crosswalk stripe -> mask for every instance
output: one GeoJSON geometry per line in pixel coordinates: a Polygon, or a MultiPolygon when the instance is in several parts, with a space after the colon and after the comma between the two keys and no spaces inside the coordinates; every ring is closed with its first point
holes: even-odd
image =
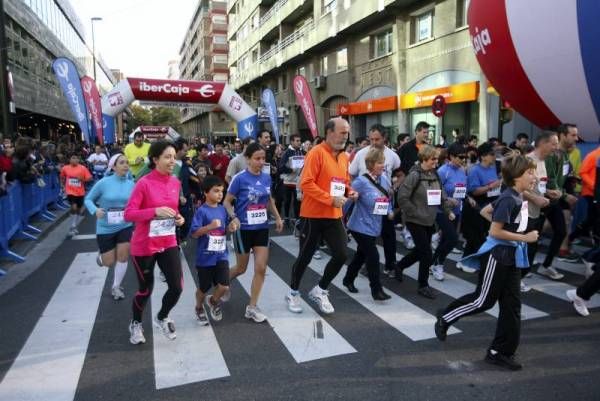
{"type": "Polygon", "coordinates": [[[78,253],[73,261],[49,302],[24,346],[0,384],[0,399],[15,401],[73,401],[88,347],[108,269],[98,268],[95,263],[95,253],[78,253]]]}
{"type": "MultiPolygon", "coordinates": [[[[184,286],[182,294],[176,306],[171,310],[169,317],[175,322],[177,338],[173,341],[169,340],[153,325],[153,345],[156,389],[168,388],[190,383],[231,376],[213,330],[211,326],[199,326],[194,315],[196,285],[191,274],[189,265],[182,253],[181,261],[184,278],[184,286]]],[[[157,278],[151,300],[153,319],[162,306],[162,298],[167,289],[167,285],[157,278]]]]}
{"type": "MultiPolygon", "coordinates": [[[[374,301],[371,296],[368,280],[360,275],[355,279],[355,286],[359,289],[359,293],[355,294],[349,293],[344,290],[342,273],[341,273],[333,280],[332,284],[341,289],[367,309],[384,321],[414,341],[430,339],[435,337],[434,329],[434,325],[436,318],[432,315],[388,290],[389,295],[393,298],[384,302],[374,301]]],[[[299,247],[298,241],[294,236],[282,236],[272,238],[273,241],[287,252],[297,256],[299,247]]],[[[323,255],[323,259],[319,260],[313,259],[309,266],[313,270],[322,275],[329,258],[323,255]]],[[[461,331],[451,326],[448,334],[455,334],[461,331]]]]}
{"type": "MultiPolygon", "coordinates": [[[[267,270],[265,281],[258,303],[259,308],[265,313],[272,328],[297,363],[310,361],[357,352],[355,348],[346,341],[338,332],[303,300],[300,302],[304,312],[297,314],[288,311],[284,298],[290,288],[280,277],[271,270],[267,270]],[[315,327],[322,327],[322,333],[316,334],[315,327]]],[[[246,292],[250,294],[251,283],[254,273],[254,267],[253,256],[251,255],[247,271],[237,278],[246,292]]],[[[234,266],[236,262],[234,253],[230,251],[230,266],[234,266]]]]}
{"type": "MultiPolygon", "coordinates": [[[[466,294],[472,293],[476,289],[476,285],[446,272],[444,272],[445,278],[443,282],[432,279],[429,280],[429,285],[433,288],[454,298],[459,298],[466,294]]],[[[526,320],[535,319],[548,316],[548,313],[542,311],[522,303],[521,314],[522,320],[526,320]]],[[[418,263],[404,270],[404,274],[417,281],[418,277],[418,263]]],[[[492,308],[485,312],[497,319],[499,312],[498,303],[492,308]]],[[[378,249],[380,260],[385,260],[383,247],[378,245],[378,249]]],[[[347,246],[356,251],[357,246],[355,242],[351,241],[347,246]]],[[[396,252],[396,256],[399,260],[404,256],[396,252]]]]}
{"type": "MultiPolygon", "coordinates": [[[[524,282],[533,289],[544,294],[569,302],[571,302],[566,295],[567,290],[575,289],[576,287],[561,281],[554,281],[537,274],[533,274],[532,277],[524,279],[524,282]]],[[[600,295],[594,294],[587,303],[588,309],[600,307],[600,295]]]]}
{"type": "Polygon", "coordinates": [[[73,236],[69,239],[74,240],[85,240],[94,239],[98,236],[95,234],[80,234],[73,236]]]}

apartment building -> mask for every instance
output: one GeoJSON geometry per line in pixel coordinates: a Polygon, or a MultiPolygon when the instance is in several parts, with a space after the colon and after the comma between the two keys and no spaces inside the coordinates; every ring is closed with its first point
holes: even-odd
{"type": "MultiPolygon", "coordinates": [[[[227,82],[229,78],[229,70],[227,62],[229,46],[227,39],[227,14],[225,1],[205,0],[200,0],[185,35],[185,37],[180,49],[179,76],[181,80],[193,80],[227,82]]],[[[187,135],[216,136],[234,136],[235,122],[217,107],[213,106],[200,106],[182,109],[182,119],[183,133],[187,135]]]]}
{"type": "MultiPolygon", "coordinates": [[[[290,86],[295,74],[304,75],[311,84],[319,127],[331,116],[342,115],[350,120],[353,137],[364,135],[372,124],[380,123],[388,127],[393,139],[397,133],[413,132],[416,122],[424,120],[432,124],[431,134],[437,139],[443,133],[449,137],[453,130],[486,138],[499,135],[499,99],[482,74],[471,47],[467,21],[468,0],[423,1],[419,0],[230,0],[227,7],[229,22],[229,51],[230,83],[251,105],[259,107],[261,89],[268,87],[275,91],[278,106],[287,107],[290,112],[282,130],[287,133],[299,132],[308,137],[309,131],[290,86]],[[444,96],[447,104],[446,114],[441,118],[435,117],[431,110],[432,99],[438,95],[444,96]]],[[[504,139],[509,140],[515,131],[530,132],[536,128],[517,115],[510,127],[504,126],[504,139]]]]}

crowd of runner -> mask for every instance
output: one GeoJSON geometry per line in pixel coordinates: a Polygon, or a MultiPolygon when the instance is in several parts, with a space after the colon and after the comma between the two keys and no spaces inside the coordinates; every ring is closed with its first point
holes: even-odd
{"type": "Polygon", "coordinates": [[[600,189],[597,178],[600,167],[600,146],[581,160],[576,124],[564,124],[531,138],[521,133],[509,146],[492,137],[479,145],[477,136],[454,136],[450,145],[444,137],[441,145],[430,144],[430,127],[425,121],[416,124],[414,135],[399,134],[393,146],[384,126],[376,124],[354,142],[349,141],[351,127],[343,118],[326,121],[322,137],[303,141],[299,134],[289,136],[287,145],[276,144],[269,131],[263,131],[254,139],[207,143],[205,138],[146,141],[139,131],[125,148],[75,145],[68,142],[41,146],[29,139],[5,140],[0,151],[0,192],[12,179],[34,184],[47,172],[59,173],[63,192],[71,207],[71,236],[77,235],[77,227],[85,210],[97,219],[98,265],[114,268],[113,298],[120,301],[127,296],[122,282],[131,259],[139,285],[132,299],[132,317],[129,328],[131,344],[145,343],[142,314],[153,289],[155,263],[168,287],[153,322],[169,340],[176,339],[176,327],[169,314],[183,292],[181,250],[192,238],[196,251],[195,263],[198,279],[195,310],[189,313],[203,325],[223,319],[222,303],[230,298],[229,282],[245,273],[252,257],[253,275],[245,317],[260,324],[269,318],[258,307],[269,258],[270,225],[277,232],[292,230],[298,238],[300,252],[291,266],[290,290],[282,296],[291,313],[302,313],[300,286],[305,270],[313,258],[321,258],[320,248],[327,248],[331,256],[320,279],[307,294],[324,315],[335,311],[327,293],[329,285],[347,263],[342,285],[351,293],[357,292],[354,282],[364,264],[374,301],[383,302],[391,298],[382,287],[382,275],[402,281],[405,269],[418,262],[417,294],[432,300],[437,294],[428,280],[444,281],[449,253],[463,254],[456,267],[467,273],[478,273],[477,290],[458,299],[439,312],[434,329],[439,340],[445,341],[447,329],[460,318],[487,310],[498,302],[500,310],[495,338],[486,353],[486,361],[514,370],[522,368],[514,356],[519,343],[521,294],[529,291],[528,278],[535,272],[557,282],[565,277],[555,267],[555,261],[584,264],[586,282],[566,294],[580,315],[589,315],[586,303],[600,288],[600,189]],[[535,263],[541,235],[550,237],[543,261],[535,263]],[[408,253],[397,261],[397,229],[408,253]],[[348,259],[347,244],[352,239],[358,244],[352,260],[348,259]],[[572,246],[580,241],[590,250],[578,255],[572,246]],[[229,236],[235,253],[235,266],[229,266],[229,236]],[[384,260],[380,260],[377,244],[383,244],[384,260]]]}

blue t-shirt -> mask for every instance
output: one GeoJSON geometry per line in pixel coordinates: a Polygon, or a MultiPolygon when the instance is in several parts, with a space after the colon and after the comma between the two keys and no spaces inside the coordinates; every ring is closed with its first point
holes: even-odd
{"type": "MultiPolygon", "coordinates": [[[[495,165],[492,165],[488,167],[484,167],[479,163],[473,166],[472,166],[468,173],[467,180],[467,190],[470,195],[476,189],[487,185],[498,180],[498,176],[495,165]]],[[[497,194],[496,196],[490,196],[486,194],[478,197],[474,197],[480,205],[486,204],[496,199],[500,194],[500,188],[496,188],[497,194]]]]}
{"type": "MultiPolygon", "coordinates": [[[[455,193],[458,196],[460,192],[460,188],[464,188],[466,191],[467,180],[467,176],[463,168],[450,163],[446,163],[438,169],[438,173],[446,194],[449,198],[454,198],[455,193]]],[[[455,215],[461,214],[463,198],[458,197],[459,204],[453,211],[455,215]]]]}
{"type": "Polygon", "coordinates": [[[244,170],[233,177],[227,192],[231,194],[236,198],[235,205],[235,213],[241,224],[241,230],[259,230],[268,228],[267,215],[267,211],[270,199],[271,177],[267,174],[261,173],[258,175],[251,174],[248,170],[244,170]],[[255,221],[265,221],[262,223],[258,223],[250,224],[249,218],[255,221]]]}
{"type": "Polygon", "coordinates": [[[226,237],[226,228],[229,221],[226,210],[222,205],[217,205],[216,207],[212,207],[204,203],[196,212],[193,219],[190,232],[192,233],[199,229],[209,224],[215,219],[221,220],[221,226],[217,229],[213,230],[197,239],[196,256],[196,267],[212,267],[216,266],[218,261],[228,261],[228,253],[225,239],[226,237]],[[220,251],[209,250],[209,241],[212,241],[212,245],[215,249],[219,248],[220,241],[223,241],[224,249],[220,251]]]}

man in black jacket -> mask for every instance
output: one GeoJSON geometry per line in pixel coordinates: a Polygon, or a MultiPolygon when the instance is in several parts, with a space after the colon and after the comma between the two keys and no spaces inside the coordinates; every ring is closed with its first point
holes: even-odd
{"type": "Polygon", "coordinates": [[[426,122],[422,121],[417,124],[415,130],[415,138],[411,140],[401,147],[398,152],[401,162],[400,170],[407,176],[410,170],[418,160],[418,156],[419,148],[429,143],[429,131],[430,125],[426,122]]]}

